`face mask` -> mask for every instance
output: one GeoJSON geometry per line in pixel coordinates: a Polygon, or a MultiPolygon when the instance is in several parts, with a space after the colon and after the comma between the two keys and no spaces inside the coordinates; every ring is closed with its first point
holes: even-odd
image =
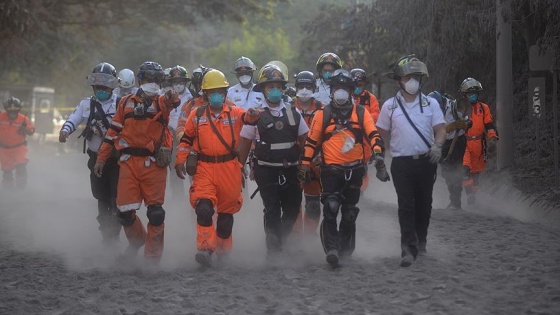
{"type": "Polygon", "coordinates": [[[181,94],[185,91],[186,85],[184,84],[173,84],[173,88],[177,93],[181,94]]]}
{"type": "Polygon", "coordinates": [[[102,102],[108,100],[110,97],[112,93],[104,90],[97,90],[96,92],[95,90],[95,95],[98,100],[102,102]]]}
{"type": "Polygon", "coordinates": [[[469,102],[472,104],[476,103],[478,99],[478,95],[476,94],[472,94],[468,96],[469,102]]]}
{"type": "Polygon", "coordinates": [[[9,119],[11,120],[15,120],[18,116],[18,112],[8,112],[7,114],[9,119]]]}
{"type": "Polygon", "coordinates": [[[251,81],[252,77],[248,75],[243,75],[239,77],[239,82],[243,85],[248,85],[251,81]]]}
{"type": "Polygon", "coordinates": [[[356,95],[360,95],[363,91],[363,87],[356,87],[354,90],[354,94],[356,95]]]}
{"type": "Polygon", "coordinates": [[[297,98],[303,102],[307,102],[312,96],[313,95],[313,91],[306,89],[308,88],[305,88],[298,90],[297,95],[296,93],[297,98]]]}
{"type": "Polygon", "coordinates": [[[404,84],[404,89],[408,94],[413,95],[417,93],[419,89],[420,83],[419,81],[413,78],[411,78],[405,83],[404,84]]]}
{"type": "Polygon", "coordinates": [[[332,75],[332,73],[330,72],[323,72],[323,76],[322,74],[324,80],[329,80],[332,75]]]}
{"type": "Polygon", "coordinates": [[[145,94],[149,97],[155,96],[156,95],[160,93],[160,86],[156,83],[144,83],[146,84],[142,84],[140,87],[145,94]]]}
{"type": "Polygon", "coordinates": [[[220,93],[212,93],[208,98],[210,105],[213,108],[221,108],[224,101],[224,96],[220,93]]]}
{"type": "Polygon", "coordinates": [[[282,91],[278,88],[273,88],[268,91],[267,96],[266,96],[268,101],[274,104],[279,103],[282,97],[282,91]]]}
{"type": "Polygon", "coordinates": [[[333,94],[333,98],[334,102],[338,104],[338,105],[342,105],[346,104],[349,100],[349,92],[343,89],[337,89],[333,94]]]}

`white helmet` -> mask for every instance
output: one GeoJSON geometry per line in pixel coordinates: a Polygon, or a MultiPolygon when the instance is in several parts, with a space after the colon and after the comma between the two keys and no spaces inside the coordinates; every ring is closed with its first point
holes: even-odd
{"type": "Polygon", "coordinates": [[[135,75],[133,71],[129,69],[122,69],[118,74],[120,81],[119,83],[120,87],[125,89],[133,87],[135,84],[135,75]]]}

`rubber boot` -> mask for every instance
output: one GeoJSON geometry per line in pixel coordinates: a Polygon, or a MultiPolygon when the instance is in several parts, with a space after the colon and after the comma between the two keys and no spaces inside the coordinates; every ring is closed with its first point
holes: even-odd
{"type": "Polygon", "coordinates": [[[148,224],[146,242],[144,250],[144,255],[145,259],[151,262],[159,263],[161,259],[164,247],[164,228],[165,224],[163,222],[161,225],[155,226],[149,223],[148,224]]]}
{"type": "Polygon", "coordinates": [[[227,260],[228,257],[232,250],[233,244],[233,239],[231,234],[227,239],[224,239],[218,236],[217,235],[216,242],[216,252],[218,259],[218,260],[223,261],[227,260]]]}
{"type": "Polygon", "coordinates": [[[212,252],[216,251],[216,239],[217,237],[215,229],[213,225],[207,226],[202,226],[197,223],[197,250],[208,250],[212,252]]]}

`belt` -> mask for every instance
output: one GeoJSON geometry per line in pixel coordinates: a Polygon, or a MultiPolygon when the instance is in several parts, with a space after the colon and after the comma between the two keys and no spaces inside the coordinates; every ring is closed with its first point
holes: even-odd
{"type": "Polygon", "coordinates": [[[481,136],[466,136],[467,140],[480,140],[484,139],[484,135],[479,135],[481,136]]]}
{"type": "Polygon", "coordinates": [[[198,160],[200,161],[212,163],[220,163],[227,162],[233,160],[237,158],[237,156],[232,153],[224,155],[215,156],[211,156],[200,153],[198,155],[198,160]]]}
{"type": "Polygon", "coordinates": [[[138,148],[132,147],[128,147],[121,150],[120,150],[122,154],[128,154],[134,156],[154,156],[154,153],[153,153],[149,150],[145,148],[138,148]]]}
{"type": "Polygon", "coordinates": [[[352,168],[358,166],[363,166],[364,164],[363,160],[358,160],[353,162],[338,164],[323,164],[326,166],[330,166],[336,168],[352,168]]]}
{"type": "Polygon", "coordinates": [[[416,160],[421,159],[425,159],[429,157],[428,153],[424,153],[426,154],[415,155],[407,156],[403,156],[393,157],[393,159],[411,159],[416,160]]]}
{"type": "Polygon", "coordinates": [[[1,143],[0,144],[0,148],[4,148],[9,149],[16,148],[20,146],[27,145],[27,141],[24,141],[24,142],[14,145],[8,145],[1,143]]]}
{"type": "Polygon", "coordinates": [[[282,163],[283,162],[278,163],[268,162],[260,160],[257,160],[257,165],[265,166],[278,167],[286,167],[295,166],[299,165],[299,161],[282,163]]]}

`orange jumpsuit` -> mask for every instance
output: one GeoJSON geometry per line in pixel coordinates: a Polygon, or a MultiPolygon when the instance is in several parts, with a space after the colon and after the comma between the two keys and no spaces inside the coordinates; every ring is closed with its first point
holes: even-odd
{"type": "Polygon", "coordinates": [[[494,126],[493,120],[489,106],[486,103],[478,102],[472,105],[472,111],[470,117],[472,121],[472,126],[466,131],[467,144],[463,160],[463,166],[470,168],[471,178],[463,183],[468,194],[477,192],[477,188],[478,180],[477,176],[485,169],[486,162],[485,153],[485,143],[487,139],[498,138],[498,136],[494,126]]]}
{"type": "Polygon", "coordinates": [[[209,106],[205,106],[203,112],[199,118],[197,114],[198,110],[192,110],[186,121],[185,132],[177,149],[176,165],[184,164],[189,154],[193,149],[198,155],[198,164],[196,173],[193,177],[190,191],[190,203],[197,213],[197,249],[220,253],[229,252],[232,247],[232,239],[231,232],[233,224],[233,215],[240,210],[243,200],[242,196],[241,171],[242,166],[237,157],[237,152],[232,153],[231,149],[236,150],[242,125],[250,119],[243,109],[226,100],[219,115],[211,118],[216,129],[230,148],[226,148],[214,131],[209,120],[214,114],[210,110],[209,106]],[[198,212],[197,206],[202,200],[211,202],[211,207],[215,208],[218,215],[216,229],[211,219],[212,215],[205,212],[204,216],[198,212]]]}
{"type": "Polygon", "coordinates": [[[154,156],[159,146],[171,148],[172,144],[171,134],[167,126],[170,110],[179,103],[179,99],[168,99],[165,95],[151,97],[151,104],[144,110],[145,116],[135,115],[135,106],[140,109],[144,106],[141,99],[136,94],[129,97],[123,98],[119,104],[98,154],[97,163],[104,163],[109,157],[114,146],[121,154],[119,161],[120,169],[116,203],[119,210],[119,216],[131,248],[138,248],[145,244],[144,257],[158,263],[163,253],[164,235],[164,216],[163,205],[166,185],[167,167],[161,167],[156,165],[154,156]],[[149,222],[147,226],[147,232],[136,212],[140,208],[142,201],[147,205],[149,222]]]}
{"type": "MultiPolygon", "coordinates": [[[[364,89],[361,94],[357,96],[353,95],[354,100],[354,104],[359,104],[365,107],[365,108],[371,116],[374,123],[376,123],[380,112],[379,103],[377,99],[374,94],[364,89]]],[[[366,140],[364,144],[366,148],[364,159],[368,162],[371,157],[371,148],[366,140]]],[[[366,171],[366,176],[364,176],[363,182],[361,188],[362,192],[366,190],[369,182],[369,176],[366,171]]]]}
{"type": "Polygon", "coordinates": [[[34,133],[35,127],[26,116],[17,112],[17,117],[13,120],[9,118],[7,111],[0,113],[0,163],[2,171],[4,171],[3,180],[6,184],[11,184],[13,180],[12,170],[16,170],[16,176],[18,180],[18,185],[25,186],[26,176],[25,166],[28,162],[27,155],[28,150],[27,147],[26,136],[34,133]]]}
{"type": "Polygon", "coordinates": [[[176,132],[177,135],[182,137],[185,128],[185,124],[191,112],[196,110],[199,107],[206,105],[206,103],[203,97],[200,96],[187,100],[182,108],[182,112],[179,118],[177,127],[176,132]]]}
{"type": "MultiPolygon", "coordinates": [[[[294,226],[295,231],[305,232],[313,235],[317,229],[319,222],[321,213],[320,204],[320,195],[321,193],[319,168],[316,162],[311,164],[310,178],[310,182],[304,183],[303,188],[305,199],[305,213],[300,213],[294,226]]],[[[318,100],[312,99],[310,104],[308,110],[303,110],[296,97],[294,99],[294,105],[301,113],[304,120],[309,128],[316,113],[322,109],[324,105],[320,102],[318,100]]]]}

